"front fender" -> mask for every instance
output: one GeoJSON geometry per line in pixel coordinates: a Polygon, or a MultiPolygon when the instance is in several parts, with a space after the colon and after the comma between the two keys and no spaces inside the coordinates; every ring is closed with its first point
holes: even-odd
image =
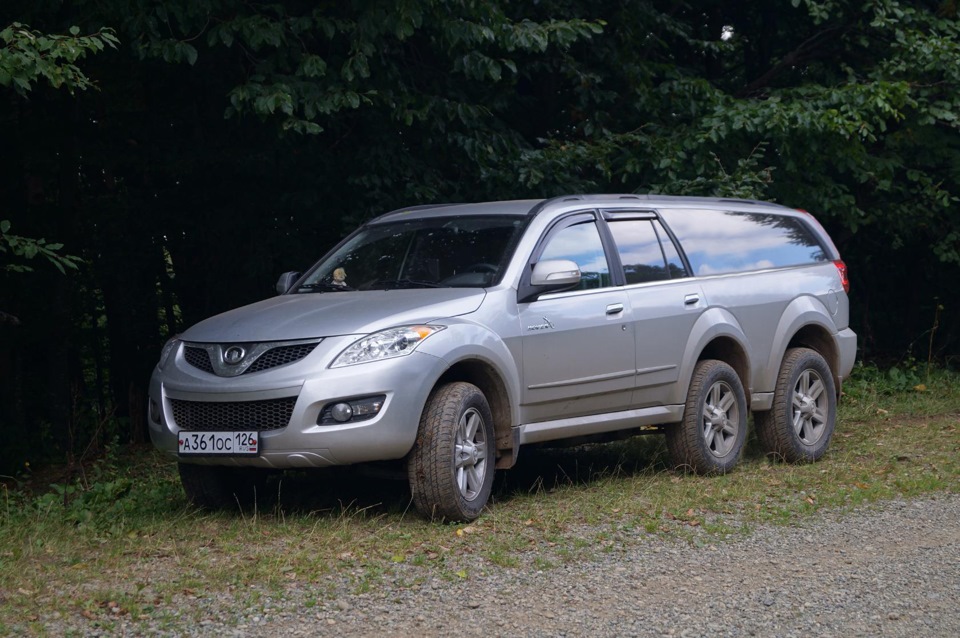
{"type": "Polygon", "coordinates": [[[459,318],[452,318],[442,321],[447,329],[436,333],[422,343],[418,351],[443,359],[449,369],[460,362],[469,360],[482,362],[487,365],[499,376],[506,390],[510,414],[510,425],[515,428],[520,422],[519,408],[520,386],[520,377],[516,362],[506,345],[497,334],[482,325],[459,318]]]}

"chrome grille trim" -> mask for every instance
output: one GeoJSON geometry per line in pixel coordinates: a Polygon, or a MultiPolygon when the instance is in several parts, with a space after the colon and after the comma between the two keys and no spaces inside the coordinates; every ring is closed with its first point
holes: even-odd
{"type": "Polygon", "coordinates": [[[243,374],[258,372],[297,362],[311,353],[323,339],[274,342],[246,343],[204,343],[188,342],[184,344],[183,353],[184,361],[193,367],[208,373],[223,377],[235,377],[243,374]],[[223,355],[229,349],[245,351],[243,359],[235,363],[228,363],[223,355]]]}

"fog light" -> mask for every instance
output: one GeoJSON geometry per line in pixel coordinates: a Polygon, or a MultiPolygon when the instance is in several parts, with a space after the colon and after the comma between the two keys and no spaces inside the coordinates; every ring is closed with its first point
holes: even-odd
{"type": "Polygon", "coordinates": [[[149,406],[149,410],[150,420],[155,423],[160,423],[160,411],[158,403],[151,398],[149,406]]]}
{"type": "Polygon", "coordinates": [[[383,405],[384,399],[383,395],[359,400],[351,404],[353,409],[354,418],[375,416],[379,412],[383,405]]]}
{"type": "Polygon", "coordinates": [[[353,417],[354,413],[353,409],[349,403],[337,403],[330,409],[332,418],[339,422],[347,422],[353,417]]]}
{"type": "Polygon", "coordinates": [[[346,400],[326,405],[321,411],[317,422],[321,425],[334,425],[343,423],[363,421],[375,417],[383,407],[386,398],[385,394],[346,400]]]}

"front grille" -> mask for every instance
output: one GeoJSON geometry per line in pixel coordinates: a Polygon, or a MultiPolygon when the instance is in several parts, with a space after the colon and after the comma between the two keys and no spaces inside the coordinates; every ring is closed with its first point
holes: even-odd
{"type": "Polygon", "coordinates": [[[309,343],[295,345],[275,347],[263,353],[244,373],[245,374],[264,370],[294,362],[307,356],[316,347],[317,343],[309,343]]]}
{"type": "Polygon", "coordinates": [[[258,357],[255,352],[247,359],[257,358],[245,369],[240,366],[230,366],[213,359],[220,359],[220,350],[226,346],[203,347],[184,345],[184,359],[190,365],[207,373],[222,376],[233,376],[257,372],[292,363],[301,360],[313,351],[320,341],[310,343],[300,343],[282,346],[277,346],[262,350],[263,346],[259,346],[255,349],[263,351],[258,357]]]}
{"type": "Polygon", "coordinates": [[[207,349],[189,346],[184,346],[184,358],[190,365],[209,373],[214,374],[214,370],[207,349]]]}
{"type": "Polygon", "coordinates": [[[298,397],[254,401],[228,402],[207,402],[170,399],[175,423],[181,430],[210,432],[219,431],[270,431],[282,429],[288,425],[298,397]]]}

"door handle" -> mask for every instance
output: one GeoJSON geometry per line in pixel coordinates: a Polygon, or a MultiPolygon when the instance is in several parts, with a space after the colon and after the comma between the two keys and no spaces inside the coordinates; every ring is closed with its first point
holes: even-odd
{"type": "Polygon", "coordinates": [[[616,304],[611,304],[606,307],[606,315],[612,315],[617,314],[623,312],[624,308],[623,303],[614,303],[616,304]]]}
{"type": "Polygon", "coordinates": [[[697,304],[700,300],[700,296],[696,292],[691,294],[687,294],[684,299],[684,304],[687,306],[691,306],[697,304]]]}

